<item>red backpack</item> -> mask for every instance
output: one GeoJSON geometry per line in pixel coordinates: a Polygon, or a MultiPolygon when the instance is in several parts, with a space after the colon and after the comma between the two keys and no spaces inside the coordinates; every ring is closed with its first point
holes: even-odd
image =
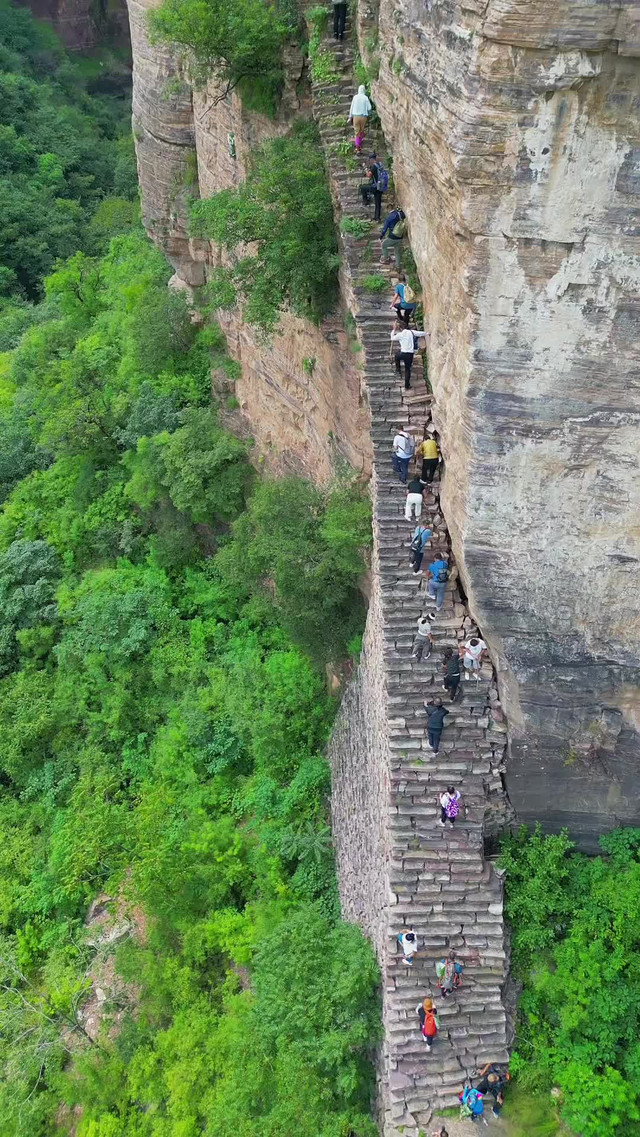
{"type": "Polygon", "coordinates": [[[425,1014],[425,1018],[422,1027],[422,1032],[425,1037],[430,1038],[434,1038],[437,1033],[437,1027],[434,1012],[430,1011],[425,1014]]]}

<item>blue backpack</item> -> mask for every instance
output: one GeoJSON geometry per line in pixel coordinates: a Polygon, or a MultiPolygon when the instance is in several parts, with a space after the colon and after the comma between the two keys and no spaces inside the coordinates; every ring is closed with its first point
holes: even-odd
{"type": "Polygon", "coordinates": [[[389,174],[385,167],[378,163],[378,174],[376,188],[379,192],[383,193],[387,192],[389,183],[389,174]]]}

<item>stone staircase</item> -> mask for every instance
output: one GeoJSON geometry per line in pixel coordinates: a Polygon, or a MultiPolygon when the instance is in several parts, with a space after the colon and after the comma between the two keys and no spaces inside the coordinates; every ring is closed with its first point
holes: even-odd
{"type": "MultiPolygon", "coordinates": [[[[506,1019],[501,989],[507,975],[501,879],[483,853],[483,835],[489,814],[507,811],[499,771],[506,736],[490,722],[489,699],[497,697],[490,664],[483,665],[480,682],[463,680],[463,698],[453,706],[441,688],[443,647],[454,646],[477,630],[458,591],[454,562],[444,604],[434,626],[434,648],[428,659],[417,662],[410,657],[418,615],[435,605],[427,599],[426,578],[413,576],[409,563],[409,541],[414,525],[404,521],[405,490],[391,468],[391,444],[398,427],[406,424],[420,438],[432,400],[419,355],[415,356],[411,391],[404,391],[389,360],[391,290],[372,295],[362,284],[369,273],[390,275],[393,269],[380,266],[379,225],[372,223],[365,237],[341,236],[343,294],[347,296],[362,349],[363,383],[370,407],[374,457],[372,488],[374,512],[373,572],[379,599],[387,728],[383,843],[387,895],[378,897],[382,934],[376,934],[354,907],[351,913],[376,940],[383,974],[383,1011],[385,1034],[379,1073],[382,1125],[385,1135],[416,1137],[425,1130],[436,1110],[456,1105],[462,1083],[487,1061],[507,1062],[506,1019]],[[452,947],[465,966],[463,987],[446,1001],[438,998],[434,964],[452,947]],[[439,693],[449,710],[439,755],[433,755],[426,743],[423,699],[439,693]],[[431,1053],[425,1052],[415,1007],[427,994],[436,1000],[442,1028],[431,1053]],[[440,828],[437,796],[452,782],[462,791],[464,808],[453,830],[440,828]],[[419,936],[420,950],[411,969],[405,964],[396,938],[398,932],[411,926],[419,936]]],[[[351,134],[336,118],[346,119],[356,86],[353,77],[353,53],[348,28],[343,44],[326,37],[320,49],[332,52],[338,74],[335,82],[313,85],[313,110],[322,137],[339,227],[345,217],[363,217],[359,188],[361,171],[352,169],[337,145],[351,134]]],[[[438,483],[425,496],[423,520],[435,531],[425,555],[425,566],[450,544],[440,508],[438,483]]],[[[375,150],[384,161],[385,147],[380,131],[369,131],[362,154],[375,150]]],[[[383,216],[393,204],[392,188],[383,203],[383,216]]]]}

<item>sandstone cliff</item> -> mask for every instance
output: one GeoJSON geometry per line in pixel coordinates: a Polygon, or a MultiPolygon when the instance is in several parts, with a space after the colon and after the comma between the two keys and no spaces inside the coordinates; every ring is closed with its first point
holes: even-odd
{"type": "Polygon", "coordinates": [[[91,0],[31,0],[27,5],[35,16],[50,23],[65,45],[69,50],[86,51],[92,49],[105,37],[113,38],[122,43],[126,42],[128,35],[127,18],[125,0],[100,0],[97,4],[91,0]]]}
{"type": "MultiPolygon", "coordinates": [[[[218,103],[216,89],[192,89],[178,55],[159,45],[150,45],[146,29],[146,13],[156,0],[128,0],[134,62],[133,123],[145,226],[175,267],[178,279],[193,287],[206,282],[208,269],[219,262],[219,252],[207,243],[189,240],[188,200],[196,195],[206,196],[243,181],[251,152],[269,137],[288,129],[296,113],[310,113],[300,81],[303,69],[302,55],[295,48],[287,62],[288,82],[276,121],[244,110],[236,94],[218,103]]],[[[368,474],[371,463],[369,419],[361,372],[340,312],[318,328],[292,316],[285,317],[273,342],[265,344],[237,310],[219,315],[231,353],[242,366],[234,391],[246,428],[250,429],[264,458],[274,467],[288,467],[322,481],[331,477],[337,459],[346,459],[353,468],[368,474]]]]}
{"type": "MultiPolygon", "coordinates": [[[[640,169],[640,18],[632,4],[543,0],[392,1],[381,9],[360,3],[360,48],[381,58],[373,92],[394,161],[395,186],[411,220],[411,242],[422,280],[431,338],[429,368],[446,465],[443,504],[469,605],[492,650],[510,730],[508,789],[521,818],[569,828],[589,848],[604,827],[640,820],[634,787],[640,751],[640,614],[636,589],[640,556],[638,447],[640,400],[637,377],[640,169]]],[[[187,198],[238,183],[252,149],[308,107],[300,101],[300,59],[289,60],[290,85],[277,121],[244,114],[236,96],[214,106],[215,91],[193,92],[174,53],[148,43],[143,19],[150,0],[129,0],[134,56],[134,119],[145,223],[187,284],[199,285],[218,256],[214,249],[188,240],[187,198]]],[[[274,343],[266,348],[236,312],[222,318],[232,351],[243,367],[234,393],[264,455],[322,478],[329,476],[336,452],[366,471],[372,454],[361,376],[339,317],[317,330],[291,317],[274,343]]]]}
{"type": "Polygon", "coordinates": [[[380,71],[373,92],[394,161],[397,190],[407,212],[432,335],[429,363],[447,469],[443,502],[470,607],[493,651],[510,726],[509,794],[521,818],[569,828],[588,848],[608,825],[640,821],[636,786],[640,754],[639,447],[640,215],[640,10],[630,3],[562,0],[391,0],[379,9],[360,6],[360,38],[363,49],[379,53],[380,71]]]}

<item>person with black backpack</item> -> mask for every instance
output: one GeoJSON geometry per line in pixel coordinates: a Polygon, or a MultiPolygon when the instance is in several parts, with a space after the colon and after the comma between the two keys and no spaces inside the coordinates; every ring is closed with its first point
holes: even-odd
{"type": "Polygon", "coordinates": [[[426,545],[433,535],[433,531],[422,524],[418,524],[413,534],[410,546],[410,562],[412,566],[414,575],[419,575],[421,571],[421,565],[426,545]]]}
{"type": "Polygon", "coordinates": [[[434,754],[438,754],[445,717],[450,713],[443,705],[440,698],[436,698],[430,702],[424,701],[423,705],[427,718],[427,727],[428,743],[430,748],[434,754]]]}
{"type": "Polygon", "coordinates": [[[380,220],[382,196],[387,190],[389,177],[387,171],[375,154],[370,154],[366,168],[368,181],[360,185],[360,192],[365,206],[369,206],[372,195],[374,199],[374,221],[380,220]]]}
{"type": "Polygon", "coordinates": [[[407,232],[406,214],[400,209],[396,209],[388,214],[381,232],[382,248],[381,263],[388,264],[390,260],[389,252],[393,249],[396,266],[399,272],[402,266],[401,249],[401,244],[407,232]]]}
{"type": "Polygon", "coordinates": [[[461,667],[460,654],[450,647],[447,647],[444,652],[443,667],[444,674],[443,683],[443,689],[449,693],[452,702],[455,702],[461,678],[461,667]]]}
{"type": "Polygon", "coordinates": [[[446,586],[449,576],[449,566],[446,558],[444,556],[430,564],[428,569],[430,576],[427,588],[429,597],[436,601],[436,609],[440,610],[443,604],[446,586]]]}

